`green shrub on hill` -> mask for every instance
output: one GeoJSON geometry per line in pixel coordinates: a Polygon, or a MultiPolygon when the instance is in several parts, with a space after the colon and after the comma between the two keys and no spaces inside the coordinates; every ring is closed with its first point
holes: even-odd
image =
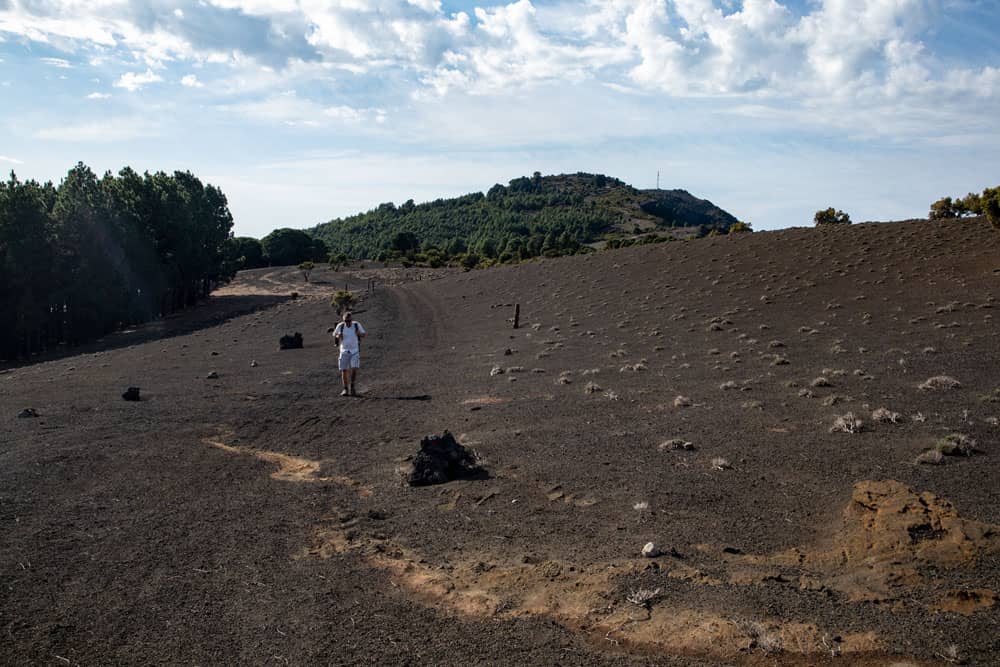
{"type": "Polygon", "coordinates": [[[1000,186],[993,188],[985,188],[981,194],[969,193],[963,198],[957,198],[945,197],[932,203],[928,216],[929,220],[938,220],[980,215],[985,216],[994,227],[1000,228],[1000,186]]]}
{"type": "Polygon", "coordinates": [[[852,224],[849,215],[840,210],[836,210],[832,207],[817,211],[814,216],[814,222],[816,226],[838,225],[845,224],[852,224]]]}

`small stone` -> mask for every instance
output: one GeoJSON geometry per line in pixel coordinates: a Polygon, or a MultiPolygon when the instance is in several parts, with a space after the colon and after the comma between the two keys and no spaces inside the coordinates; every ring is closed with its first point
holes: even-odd
{"type": "Polygon", "coordinates": [[[258,363],[256,360],[252,360],[250,365],[253,369],[254,368],[258,367],[258,363]]]}
{"type": "Polygon", "coordinates": [[[219,377],[217,372],[213,370],[214,371],[211,371],[207,374],[206,379],[216,379],[219,377]]]}
{"type": "Polygon", "coordinates": [[[37,411],[33,408],[25,408],[18,414],[18,418],[36,418],[39,416],[37,411]]]}
{"type": "Polygon", "coordinates": [[[128,389],[122,394],[122,398],[126,401],[140,401],[140,387],[128,387],[128,389]]]}
{"type": "Polygon", "coordinates": [[[648,558],[655,558],[662,554],[660,550],[653,542],[648,542],[643,546],[641,553],[643,557],[648,558]]]}

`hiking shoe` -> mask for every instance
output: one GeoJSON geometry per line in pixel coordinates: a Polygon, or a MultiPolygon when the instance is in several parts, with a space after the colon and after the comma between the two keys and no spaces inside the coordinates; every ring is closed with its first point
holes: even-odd
{"type": "Polygon", "coordinates": [[[355,388],[353,384],[350,389],[350,395],[356,397],[357,395],[356,389],[355,388]]]}
{"type": "Polygon", "coordinates": [[[340,395],[343,396],[348,396],[349,394],[348,389],[345,387],[342,391],[340,395]]]}

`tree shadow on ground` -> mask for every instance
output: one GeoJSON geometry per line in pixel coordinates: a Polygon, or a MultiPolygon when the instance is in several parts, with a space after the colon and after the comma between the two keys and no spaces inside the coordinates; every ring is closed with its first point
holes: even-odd
{"type": "Polygon", "coordinates": [[[91,354],[174,337],[213,327],[240,316],[273,307],[292,298],[286,295],[224,295],[210,297],[196,306],[141,325],[106,335],[99,339],[72,346],[62,344],[47,351],[22,360],[0,360],[0,370],[14,369],[82,354],[91,354]]]}

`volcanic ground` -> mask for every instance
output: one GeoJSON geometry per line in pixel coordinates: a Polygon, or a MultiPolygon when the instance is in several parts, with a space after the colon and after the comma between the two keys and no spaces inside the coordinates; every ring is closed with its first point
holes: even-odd
{"type": "Polygon", "coordinates": [[[248,271],[195,310],[46,360],[6,368],[0,378],[0,663],[13,665],[176,664],[902,665],[1000,663],[1000,348],[994,316],[1000,313],[1000,235],[980,219],[871,224],[738,235],[648,246],[476,271],[352,268],[339,274],[316,269],[309,284],[292,268],[248,271]],[[409,487],[405,481],[422,436],[447,430],[475,453],[487,474],[433,486],[409,487]],[[361,297],[354,315],[366,327],[358,398],[342,397],[329,328],[337,321],[329,295],[346,284],[361,297]],[[279,336],[302,332],[305,349],[279,351],[279,336]],[[141,388],[141,402],[121,400],[128,386],[141,388]],[[660,555],[640,552],[651,541],[660,555]]]}

